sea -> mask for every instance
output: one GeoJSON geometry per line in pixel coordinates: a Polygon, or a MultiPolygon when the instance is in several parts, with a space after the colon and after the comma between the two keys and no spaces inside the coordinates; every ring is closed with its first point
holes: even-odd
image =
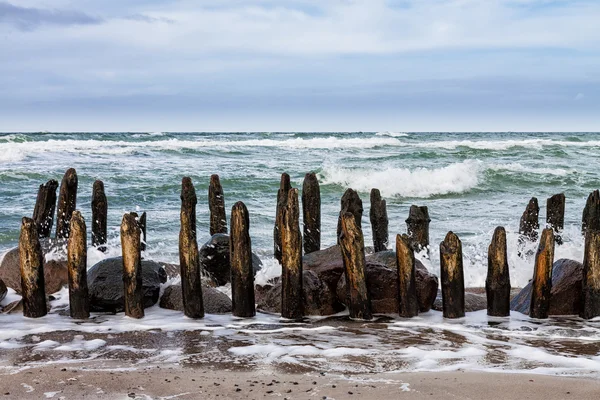
{"type": "MultiPolygon", "coordinates": [[[[357,190],[365,206],[362,224],[366,246],[373,244],[368,214],[370,189],[378,188],[387,203],[391,249],[396,234],[404,233],[410,205],[428,206],[430,218],[430,249],[417,255],[431,272],[439,275],[439,244],[450,230],[458,235],[463,245],[465,286],[484,287],[487,270],[487,250],[495,227],[504,226],[507,232],[511,286],[524,287],[532,277],[536,242],[528,245],[531,251],[517,252],[519,220],[531,197],[539,199],[541,228],[545,225],[547,197],[564,192],[566,204],[563,244],[556,247],[555,258],[583,259],[582,212],[588,193],[600,187],[600,133],[496,132],[492,133],[388,132],[274,132],[0,133],[0,255],[17,245],[21,218],[32,214],[39,185],[52,178],[60,181],[67,168],[76,168],[79,180],[77,204],[90,228],[92,182],[103,180],[108,201],[109,244],[106,254],[89,248],[88,265],[120,253],[119,227],[124,212],[147,212],[147,247],[145,258],[177,264],[181,179],[190,176],[198,194],[197,225],[199,246],[209,240],[208,184],[211,173],[220,175],[228,216],[234,203],[243,200],[249,211],[252,248],[264,264],[255,281],[260,284],[282,273],[272,254],[277,190],[282,172],[290,174],[292,186],[301,189],[305,173],[316,172],[320,184],[322,207],[322,248],[334,245],[341,196],[348,187],[357,190]]],[[[463,369],[560,374],[600,375],[600,320],[584,321],[574,317],[534,320],[515,312],[507,319],[488,318],[482,310],[457,321],[444,320],[435,310],[408,321],[391,315],[374,324],[349,322],[344,314],[329,318],[314,318],[302,323],[286,323],[277,316],[260,314],[253,320],[237,320],[227,316],[209,316],[203,321],[186,320],[180,313],[153,307],[144,321],[134,322],[123,316],[96,315],[92,321],[75,323],[56,310],[40,320],[28,320],[19,315],[1,315],[11,328],[0,328],[0,356],[5,348],[9,356],[0,358],[0,364],[9,372],[36,362],[113,358],[122,360],[127,350],[138,359],[186,363],[205,353],[202,347],[221,340],[230,345],[216,345],[215,362],[246,362],[294,365],[304,368],[322,368],[322,364],[340,372],[463,369]],[[110,332],[157,331],[180,338],[154,350],[106,337],[110,332]],[[208,341],[182,345],[183,332],[194,332],[208,341]],[[42,356],[29,360],[30,351],[38,351],[42,356]]],[[[56,295],[54,309],[65,305],[66,291],[56,295]]]]}

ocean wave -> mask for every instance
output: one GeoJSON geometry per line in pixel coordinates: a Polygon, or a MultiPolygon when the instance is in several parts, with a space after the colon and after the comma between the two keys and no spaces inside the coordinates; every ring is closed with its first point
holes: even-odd
{"type": "Polygon", "coordinates": [[[547,175],[562,176],[566,176],[577,171],[573,169],[553,168],[539,168],[526,166],[519,163],[507,163],[505,164],[490,164],[488,168],[495,171],[525,172],[532,174],[547,175]]]}
{"type": "Polygon", "coordinates": [[[367,192],[374,188],[378,188],[383,196],[394,196],[423,198],[452,193],[464,193],[476,187],[480,181],[480,175],[483,170],[483,164],[477,160],[465,160],[465,161],[448,165],[444,167],[431,169],[419,168],[411,170],[403,168],[387,168],[379,170],[367,169],[351,169],[332,166],[325,166],[321,173],[323,184],[336,184],[363,192],[367,192]]]}
{"type": "Polygon", "coordinates": [[[600,141],[586,141],[580,142],[537,138],[539,139],[507,140],[463,140],[441,141],[418,143],[411,144],[411,146],[423,148],[438,148],[452,150],[461,147],[465,147],[477,150],[490,150],[501,151],[520,147],[530,149],[541,149],[548,146],[571,147],[600,147],[600,141]]]}
{"type": "Polygon", "coordinates": [[[402,132],[398,132],[382,131],[383,132],[378,132],[374,135],[377,136],[381,136],[400,137],[405,137],[410,136],[406,133],[402,132]]]}

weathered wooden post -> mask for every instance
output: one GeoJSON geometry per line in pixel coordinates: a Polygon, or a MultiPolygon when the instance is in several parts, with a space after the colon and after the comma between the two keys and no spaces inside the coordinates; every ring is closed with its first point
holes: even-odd
{"type": "Polygon", "coordinates": [[[316,174],[313,172],[305,174],[302,191],[303,225],[303,230],[304,252],[307,254],[320,250],[321,240],[321,210],[320,187],[316,174]]]}
{"type": "Polygon", "coordinates": [[[53,225],[54,214],[56,205],[56,191],[58,187],[58,181],[52,179],[44,184],[40,185],[33,214],[33,219],[36,224],[39,238],[45,238],[50,237],[50,233],[53,225]]]}
{"type": "Polygon", "coordinates": [[[179,252],[183,306],[185,315],[190,318],[200,318],[204,317],[204,310],[201,277],[201,270],[197,240],[196,223],[196,209],[197,199],[194,186],[189,176],[182,179],[180,223],[181,223],[179,238],[179,252]]]}
{"type": "Polygon", "coordinates": [[[70,227],[70,221],[73,212],[76,208],[76,203],[78,180],[77,174],[75,168],[71,168],[66,171],[61,182],[59,195],[57,217],[56,239],[65,239],[69,237],[70,227]]]}
{"type": "Polygon", "coordinates": [[[283,215],[286,205],[288,193],[291,188],[290,177],[287,173],[282,173],[280,183],[280,187],[277,194],[277,199],[276,214],[274,230],[274,257],[280,264],[282,260],[281,239],[281,226],[283,222],[283,215]]]}
{"type": "Polygon", "coordinates": [[[374,249],[375,252],[385,251],[389,242],[388,227],[389,223],[387,214],[386,201],[382,199],[379,189],[372,188],[370,195],[370,218],[372,229],[374,249]]]}
{"type": "Polygon", "coordinates": [[[120,230],[123,264],[124,299],[126,315],[133,318],[140,318],[144,317],[143,293],[142,281],[141,258],[141,244],[140,235],[141,231],[135,213],[125,213],[123,218],[120,230]]]}
{"type": "Polygon", "coordinates": [[[408,237],[410,237],[412,246],[415,251],[419,252],[428,247],[429,245],[429,227],[431,220],[428,213],[428,207],[424,206],[411,205],[408,218],[406,220],[408,237]]]}
{"type": "Polygon", "coordinates": [[[357,192],[350,188],[345,191],[345,192],[341,199],[341,209],[338,220],[337,234],[338,240],[338,245],[340,241],[339,238],[342,232],[342,220],[345,213],[349,212],[354,216],[355,222],[356,227],[360,230],[362,236],[362,222],[363,206],[362,201],[359,196],[357,192]]]}
{"type": "Polygon", "coordinates": [[[588,229],[586,234],[584,259],[583,284],[583,305],[580,317],[586,319],[591,319],[600,316],[600,232],[592,229],[588,229]]]}
{"type": "Polygon", "coordinates": [[[585,207],[583,211],[582,220],[582,235],[585,235],[588,228],[595,230],[600,230],[600,190],[596,190],[591,192],[587,199],[585,207]]]}
{"type": "Polygon", "coordinates": [[[218,233],[227,233],[227,223],[223,189],[221,185],[219,175],[213,174],[210,179],[208,198],[210,217],[210,234],[211,236],[218,233]]]}
{"type": "Polygon", "coordinates": [[[410,238],[406,235],[396,235],[396,258],[398,278],[398,286],[399,316],[406,318],[410,318],[418,315],[419,307],[416,290],[415,263],[414,252],[412,248],[410,238]]]}
{"type": "Polygon", "coordinates": [[[244,203],[240,201],[233,205],[231,216],[230,242],[231,282],[233,315],[237,317],[251,317],[255,316],[255,305],[254,280],[252,262],[251,240],[249,233],[249,213],[244,203]]]}
{"type": "Polygon", "coordinates": [[[564,193],[559,193],[561,194],[556,194],[547,199],[547,210],[546,217],[547,227],[551,227],[554,232],[556,243],[561,246],[562,242],[562,238],[560,235],[564,227],[565,200],[566,201],[564,193]]]}
{"type": "Polygon", "coordinates": [[[555,244],[553,231],[550,227],[543,230],[538,249],[536,254],[530,306],[530,317],[535,318],[544,319],[548,317],[550,303],[552,283],[552,270],[554,259],[554,248],[555,244]]]}
{"type": "Polygon", "coordinates": [[[523,238],[533,242],[537,240],[538,236],[539,222],[539,210],[538,201],[536,197],[532,197],[529,202],[520,220],[519,234],[523,238]]]}
{"type": "Polygon", "coordinates": [[[86,225],[84,219],[79,211],[74,211],[71,220],[71,230],[67,248],[67,260],[69,287],[69,294],[70,314],[72,318],[81,319],[89,318],[90,312],[89,298],[87,280],[87,238],[86,225]]]}
{"type": "Polygon", "coordinates": [[[37,228],[35,223],[32,219],[23,217],[19,241],[19,253],[22,297],[23,303],[23,316],[31,318],[36,318],[41,317],[47,314],[47,308],[45,291],[44,270],[44,258],[39,241],[37,228]]]}
{"type": "Polygon", "coordinates": [[[364,240],[362,232],[356,221],[356,217],[353,213],[348,211],[341,216],[341,227],[342,231],[339,238],[345,273],[349,304],[347,304],[351,318],[368,320],[372,319],[372,315],[369,295],[367,289],[365,274],[365,263],[364,240]]]}
{"type": "Polygon", "coordinates": [[[147,246],[147,213],[143,212],[139,218],[138,223],[140,227],[142,237],[141,242],[141,251],[145,251],[147,246]]]}
{"type": "Polygon", "coordinates": [[[284,213],[281,235],[282,243],[282,295],[281,312],[283,318],[296,319],[302,318],[304,313],[303,306],[303,281],[302,258],[302,237],[300,231],[299,214],[298,189],[289,189],[287,203],[284,213]]]}
{"type": "Polygon", "coordinates": [[[92,196],[92,201],[91,205],[92,209],[92,232],[91,236],[92,246],[98,248],[101,252],[106,250],[105,244],[107,243],[107,217],[108,207],[107,198],[105,194],[103,181],[99,180],[96,180],[93,185],[92,196]]]}
{"type": "Polygon", "coordinates": [[[499,226],[495,230],[490,244],[488,248],[488,269],[486,281],[487,309],[488,316],[495,316],[502,317],[510,315],[510,290],[511,292],[509,269],[507,258],[507,253],[506,232],[504,228],[499,226]]]}
{"type": "Polygon", "coordinates": [[[452,232],[448,232],[443,242],[440,243],[440,255],[441,271],[442,291],[443,313],[444,318],[460,318],[465,316],[465,300],[464,279],[463,264],[462,245],[460,240],[457,235],[452,232]]]}

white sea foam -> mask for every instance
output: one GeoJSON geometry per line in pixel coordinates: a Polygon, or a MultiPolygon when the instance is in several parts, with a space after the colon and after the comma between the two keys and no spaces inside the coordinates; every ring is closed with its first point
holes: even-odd
{"type": "Polygon", "coordinates": [[[490,164],[487,168],[497,171],[524,172],[531,174],[549,175],[562,176],[566,176],[574,173],[577,171],[574,169],[552,168],[542,168],[524,165],[520,163],[512,162],[514,163],[496,164],[490,164]]]}
{"type": "Polygon", "coordinates": [[[412,146],[423,148],[438,148],[451,150],[456,148],[463,147],[480,150],[490,150],[501,151],[519,147],[530,149],[541,149],[546,146],[572,147],[593,148],[600,147],[600,141],[591,141],[577,142],[538,138],[534,139],[530,139],[492,140],[464,140],[436,141],[416,143],[412,144],[412,146]]]}
{"type": "Polygon", "coordinates": [[[384,131],[382,132],[378,132],[374,135],[378,136],[382,136],[399,137],[405,137],[409,136],[408,134],[403,132],[398,132],[384,131]]]}

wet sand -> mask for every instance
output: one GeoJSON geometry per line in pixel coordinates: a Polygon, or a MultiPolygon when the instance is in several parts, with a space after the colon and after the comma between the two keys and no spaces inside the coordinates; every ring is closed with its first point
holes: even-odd
{"type": "Polygon", "coordinates": [[[350,399],[354,398],[389,399],[520,399],[542,400],[563,399],[588,399],[597,398],[600,392],[599,380],[526,374],[467,372],[382,373],[376,374],[344,375],[322,372],[301,373],[277,371],[267,368],[244,370],[239,367],[233,370],[151,366],[136,369],[114,368],[103,362],[98,364],[86,363],[85,367],[70,365],[52,365],[25,369],[13,374],[2,376],[0,398],[15,399],[194,399],[202,398],[253,399],[277,398],[282,399],[350,399]]]}

